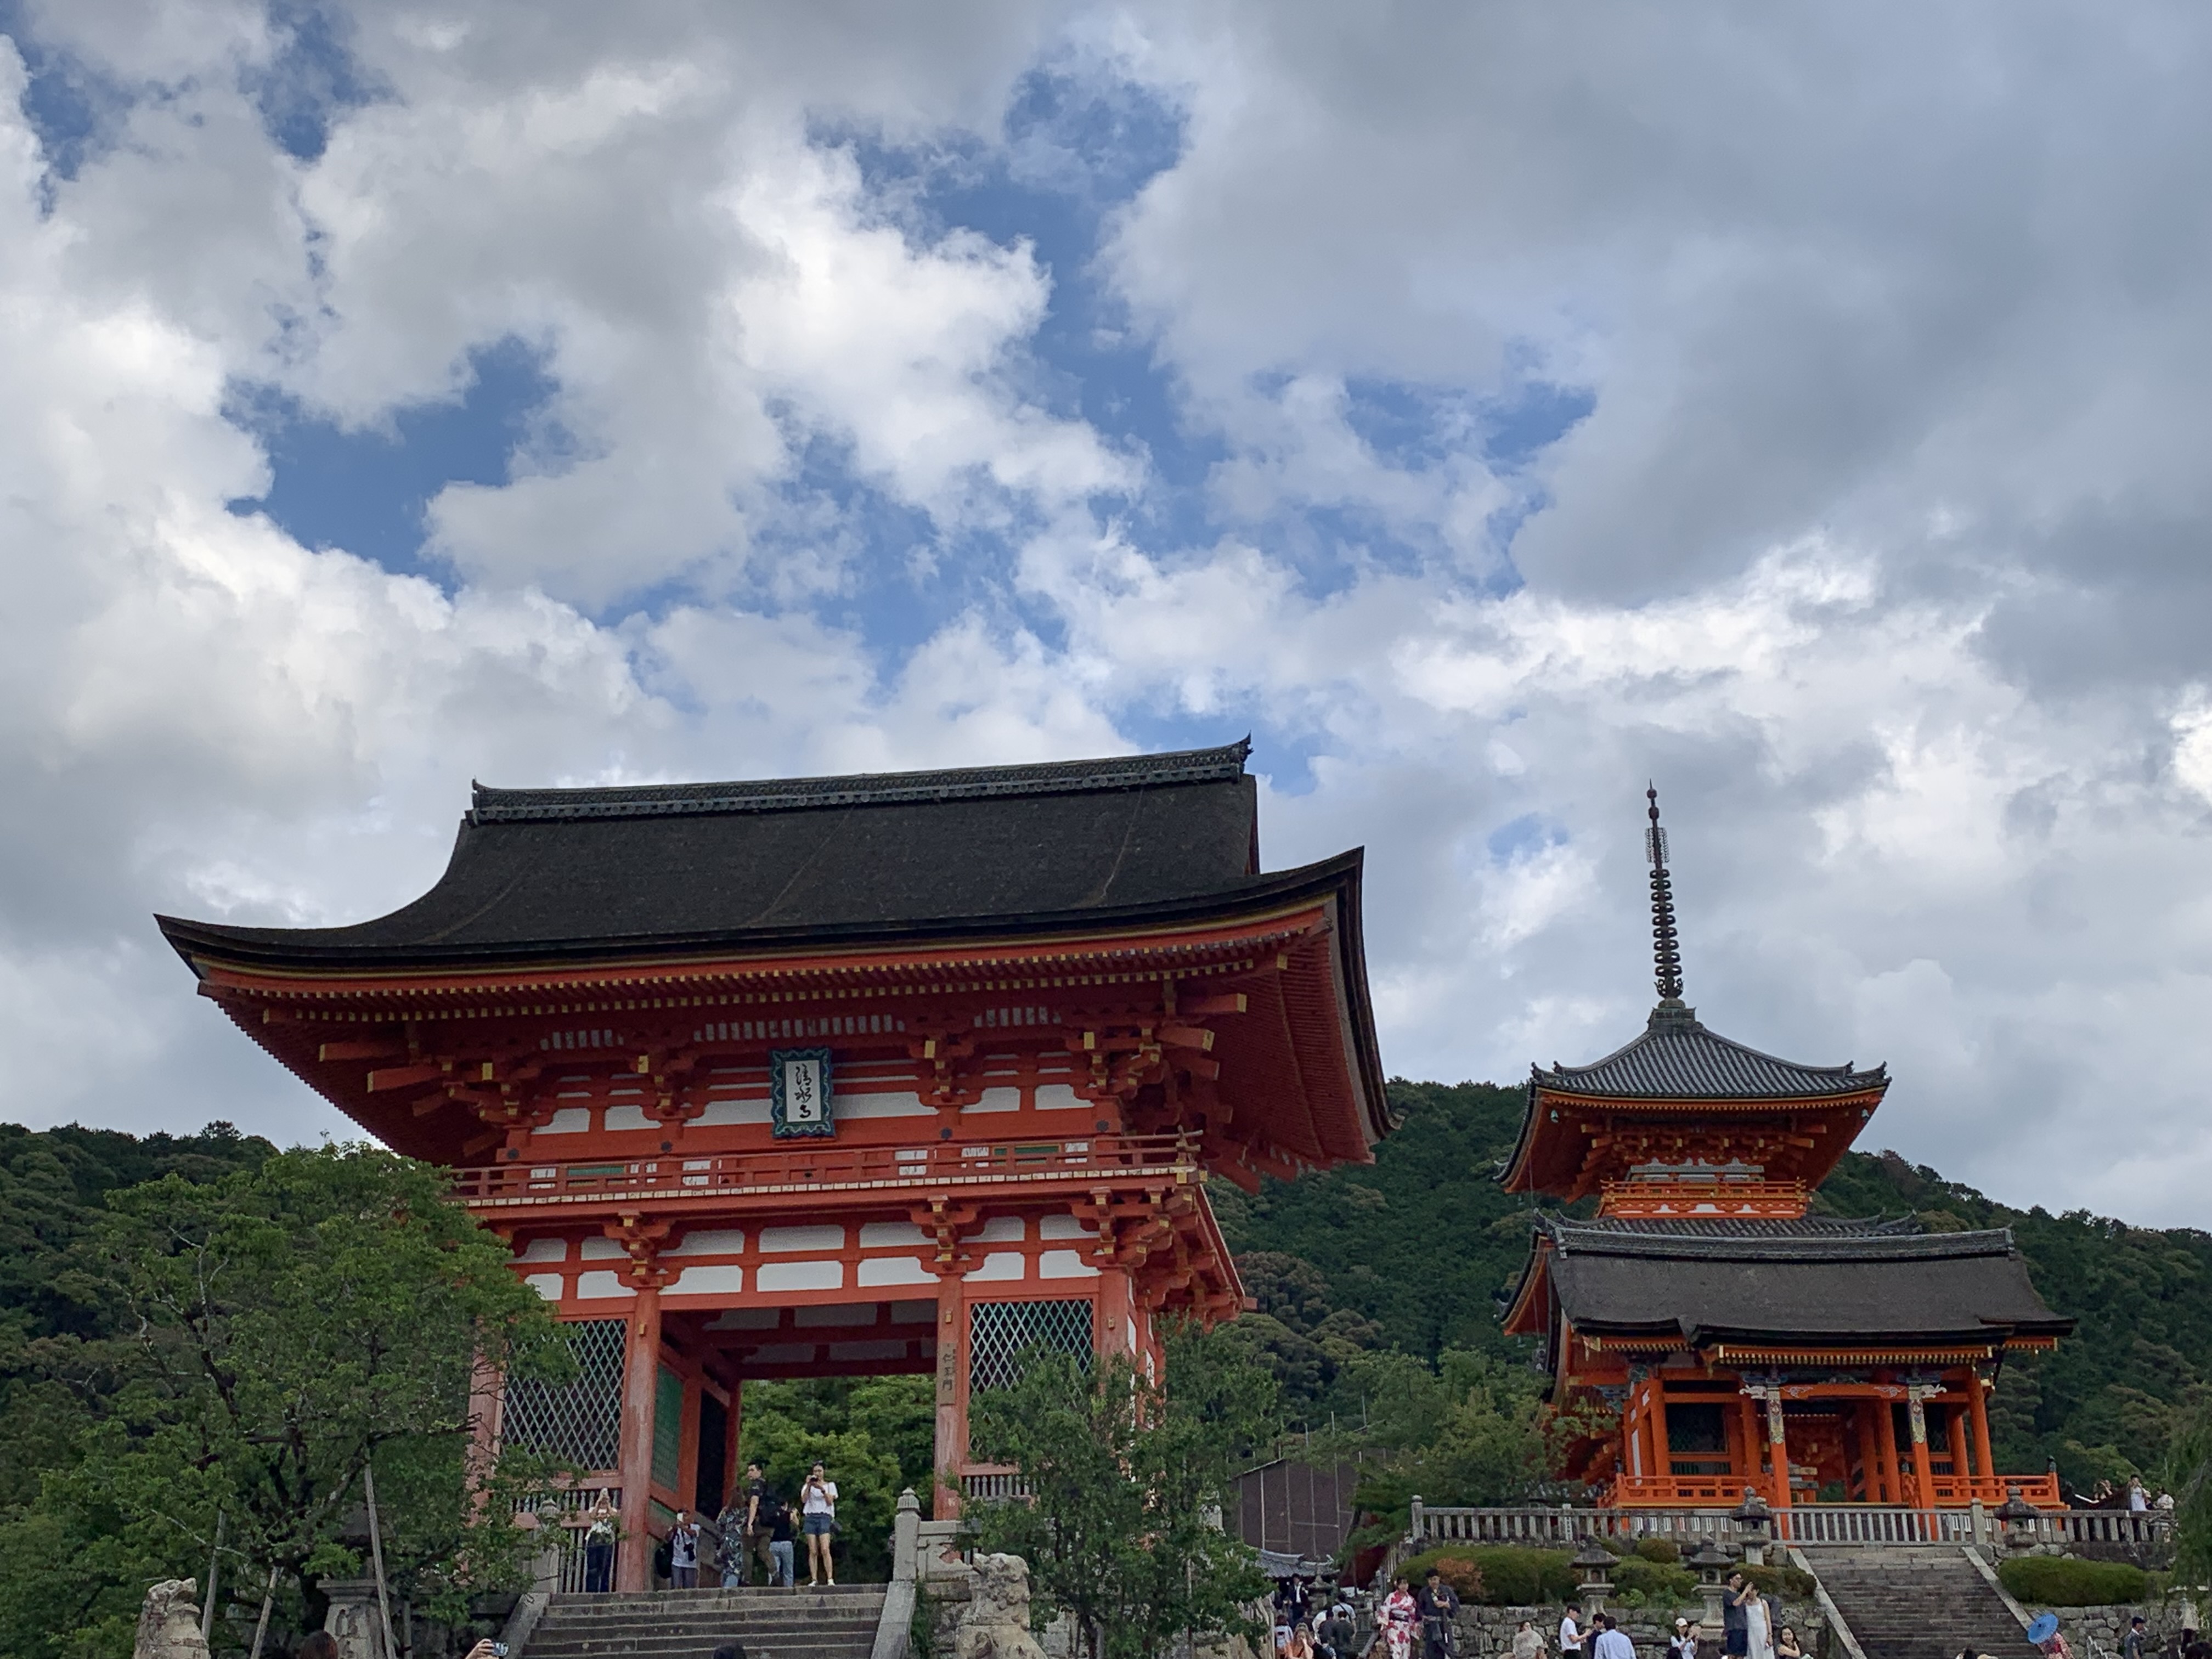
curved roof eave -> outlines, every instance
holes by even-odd
[[[848,947],[915,945],[923,941],[1048,938],[1226,919],[1265,906],[1351,894],[1356,940],[1357,896],[1364,848],[1306,866],[1251,878],[1235,887],[1171,899],[1015,916],[1000,915],[872,923],[834,923],[735,930],[443,946],[324,944],[302,936],[329,931],[240,927],[158,915],[154,918],[171,946],[198,973],[201,958],[248,968],[325,971],[335,969],[508,969],[535,964],[732,955],[811,945]],[[1364,970],[1357,975],[1363,1010],[1367,1006]]]

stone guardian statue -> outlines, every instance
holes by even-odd
[[[162,1581],[153,1585],[147,1592],[135,1637],[133,1659],[209,1659],[209,1649],[200,1630],[196,1579]]]
[[[996,1553],[978,1557],[974,1564],[975,1575],[969,1603],[963,1613],[955,1638],[954,1659],[1046,1659],[1030,1629],[1029,1572],[1026,1562],[1018,1556]]]

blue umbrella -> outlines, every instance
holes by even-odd
[[[2046,1612],[2032,1621],[2026,1631],[2027,1639],[2031,1644],[2039,1646],[2057,1632],[2059,1626],[2059,1620],[2054,1613]]]

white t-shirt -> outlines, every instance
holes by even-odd
[[[818,1482],[810,1481],[804,1486],[803,1515],[834,1515],[838,1491],[836,1482],[826,1480]]]
[[[1571,1612],[1562,1619],[1559,1632],[1560,1646],[1563,1653],[1580,1651],[1582,1637],[1574,1614]]]

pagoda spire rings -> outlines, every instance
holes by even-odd
[[[1655,784],[1647,787],[1648,815],[1650,822],[1645,838],[1648,860],[1651,867],[1650,885],[1656,989],[1663,1003],[1680,1004],[1684,987],[1671,880],[1668,866],[1668,837],[1661,824]]]

